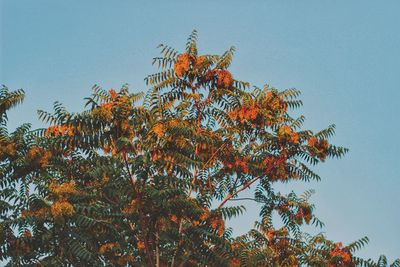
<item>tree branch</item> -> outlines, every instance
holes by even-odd
[[[218,207],[218,209],[222,208],[226,203],[228,201],[233,197],[239,193],[240,192],[246,189],[252,184],[258,180],[266,174],[262,174],[262,175],[256,177],[251,180],[243,185],[242,187],[233,193],[229,193],[224,199]]]

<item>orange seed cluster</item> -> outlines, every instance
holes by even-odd
[[[111,121],[113,117],[113,109],[117,108],[121,111],[126,113],[127,109],[129,112],[130,106],[129,97],[125,95],[124,96],[120,96],[115,90],[111,89],[107,92],[109,92],[109,96],[106,102],[101,104],[100,106],[93,109],[92,111],[92,115],[97,118],[107,121]]]
[[[225,158],[223,162],[224,162],[225,167],[232,170],[234,169],[239,172],[245,173],[249,173],[249,168],[248,164],[249,158],[247,157],[242,158],[235,156],[232,161],[228,158]]]
[[[273,112],[283,113],[286,112],[287,106],[287,105],[283,98],[275,93],[268,91],[264,100],[263,101],[263,106],[265,105],[267,109]]]
[[[144,242],[139,240],[137,243],[137,248],[140,250],[144,250],[145,248],[145,243]]]
[[[124,208],[123,208],[122,212],[126,214],[131,214],[138,210],[137,209],[138,201],[135,199],[133,199],[129,205]]]
[[[343,244],[340,242],[338,243],[334,243],[335,247],[331,252],[330,250],[331,261],[329,266],[332,267],[342,267],[349,266],[349,265],[351,262],[351,254],[343,248]]]
[[[290,126],[285,125],[285,126],[280,127],[278,131],[278,136],[284,140],[287,141],[294,143],[299,143],[299,137],[297,133],[292,130]]]
[[[23,210],[21,211],[21,215],[23,218],[30,217],[44,218],[48,213],[48,210],[45,208],[39,208],[41,209],[31,210]]]
[[[49,151],[45,151],[45,150],[37,146],[33,146],[27,151],[26,156],[27,160],[30,161],[30,164],[33,165],[41,167],[41,168],[46,167],[51,156],[51,154]]]
[[[160,138],[164,135],[166,131],[166,127],[161,123],[157,123],[153,128],[153,132],[156,134],[158,138]]]
[[[72,216],[75,212],[75,210],[72,204],[66,200],[62,200],[60,201],[55,201],[51,206],[51,213],[53,217],[58,218],[62,217],[63,216]]]
[[[15,143],[12,143],[0,142],[0,159],[2,159],[4,157],[11,157],[15,156],[16,152],[16,147],[17,147]]]
[[[51,191],[55,194],[59,196],[63,196],[73,194],[77,194],[78,192],[78,191],[75,186],[75,183],[72,181],[65,183],[59,185],[54,183],[52,183],[49,187]]]
[[[106,243],[100,246],[99,251],[100,254],[104,254],[108,252],[113,250],[114,248],[118,248],[120,247],[118,243],[112,242],[108,243]]]
[[[229,115],[232,120],[238,121],[243,124],[247,121],[247,122],[254,123],[256,119],[260,113],[261,110],[259,106],[254,103],[250,105],[244,105],[233,110],[229,112]]]
[[[233,83],[233,79],[232,75],[229,71],[225,70],[219,70],[217,76],[217,84],[219,87],[226,88],[226,89],[231,87]]]
[[[111,98],[115,100],[116,99],[118,98],[118,93],[113,89],[111,89],[108,91],[110,96],[111,96]]]
[[[62,125],[53,125],[46,129],[45,134],[46,137],[51,136],[56,136],[54,137],[61,136],[68,136],[70,137],[74,135],[74,129],[72,126]]]
[[[196,68],[201,67],[206,60],[207,59],[206,56],[202,55],[202,56],[197,57],[195,61],[195,66]]]
[[[241,266],[241,262],[239,258],[237,257],[232,258],[229,262],[229,266],[235,267],[239,267]]]
[[[324,161],[327,155],[329,147],[329,143],[325,140],[323,139],[319,139],[313,136],[308,141],[309,149],[308,149],[312,157],[317,156],[320,160]]]
[[[266,157],[263,162],[265,166],[265,173],[269,176],[272,181],[283,180],[287,179],[288,173],[285,165],[286,157],[287,156],[282,155],[278,157],[270,156]]]
[[[174,223],[178,223],[178,218],[174,213],[171,217],[171,221],[176,222]]]
[[[98,107],[92,110],[92,115],[97,118],[107,121],[111,121],[113,117],[112,110],[112,105],[109,104],[111,103],[106,103],[101,105]]]
[[[174,66],[174,70],[177,76],[181,77],[189,71],[191,64],[193,70],[197,70],[202,68],[207,59],[207,57],[203,55],[197,57],[193,55],[187,54],[189,53],[185,53],[180,55],[179,55],[176,60]]]
[[[307,224],[309,224],[312,218],[312,213],[311,209],[308,205],[304,205],[300,207],[299,207],[295,216],[295,219],[297,223],[301,225],[303,223],[303,219],[306,223]]]
[[[190,55],[187,53],[185,53],[178,56],[176,61],[174,65],[174,70],[178,77],[181,77],[189,70],[190,66]]]
[[[225,224],[224,220],[220,217],[217,216],[212,218],[210,224],[211,228],[216,229],[217,229],[218,235],[221,236],[223,235],[225,228]]]

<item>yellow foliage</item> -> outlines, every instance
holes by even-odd
[[[55,201],[51,206],[51,213],[53,217],[57,218],[63,216],[72,216],[75,212],[75,210],[72,204],[65,200],[60,200],[62,201]]]
[[[75,182],[73,181],[69,181],[71,182],[64,183],[59,185],[54,183],[52,183],[49,187],[51,191],[55,194],[60,196],[72,194],[77,194],[78,192],[78,191],[75,186]]]
[[[93,117],[107,121],[111,121],[113,117],[113,116],[112,112],[110,108],[104,106],[100,106],[92,110],[92,113]]]

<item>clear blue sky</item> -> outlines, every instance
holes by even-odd
[[[10,115],[10,127],[27,121],[39,126],[36,109],[50,110],[55,100],[62,100],[69,109],[75,111],[80,109],[93,84],[97,83],[106,88],[117,88],[128,82],[135,91],[146,90],[143,78],[156,70],[151,64],[151,57],[159,55],[156,46],[162,42],[183,50],[188,35],[194,29],[199,30],[199,52],[220,53],[233,44],[237,51],[232,70],[236,77],[260,86],[266,83],[282,89],[293,87],[301,89],[304,106],[301,110],[307,117],[306,127],[319,129],[333,123],[337,125],[336,143],[350,148],[350,153],[342,160],[332,160],[317,169],[324,181],[303,186],[295,184],[288,187],[297,190],[313,187],[317,192],[313,199],[319,216],[326,224],[325,231],[330,238],[347,242],[368,235],[371,243],[359,255],[375,258],[383,252],[391,258],[400,257],[400,196],[399,123],[400,107],[398,103],[400,95],[400,39],[399,20],[400,0],[373,1],[325,0],[306,1],[158,1],[111,1],[1,0],[1,47],[0,82],[12,89],[23,88],[27,94],[26,102]],[[255,219],[257,212],[251,205],[246,218],[231,223],[238,234]]]

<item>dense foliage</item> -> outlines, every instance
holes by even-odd
[[[130,94],[126,85],[119,91],[102,89],[95,85],[83,112],[72,114],[59,103],[55,104],[53,113],[39,111],[39,117],[50,126],[45,129],[31,130],[30,125],[24,124],[10,134],[7,129],[7,111],[23,100],[24,92],[20,90],[11,92],[4,86],[0,91],[0,257],[9,266],[298,266],[386,266],[386,259],[382,256],[379,262],[357,258],[353,253],[368,242],[367,237],[347,245],[327,240],[321,233],[313,237],[302,230],[302,225],[310,224],[320,228],[324,225],[314,216],[314,207],[309,201],[312,190],[301,195],[277,193],[273,186],[279,182],[287,183],[299,180],[306,182],[321,180],[311,167],[330,158],[341,158],[347,149],[330,144],[328,140],[334,133],[334,126],[315,132],[301,128],[305,117],[292,118],[287,111],[301,106],[299,91],[292,89],[282,91],[269,87],[251,89],[248,83],[236,79],[228,70],[234,51],[233,47],[222,55],[199,55],[196,46],[196,31],[188,39],[185,52],[180,53],[168,46],[160,45],[161,56],[154,59],[154,63],[161,71],[145,78],[149,89],[146,93]],[[242,205],[237,206],[239,193],[251,189],[255,196],[251,199],[261,204],[260,219],[247,234],[235,238],[225,224],[230,218],[243,215],[246,208]],[[399,259],[391,266],[400,266]],[[280,219],[282,226],[275,225]]]

